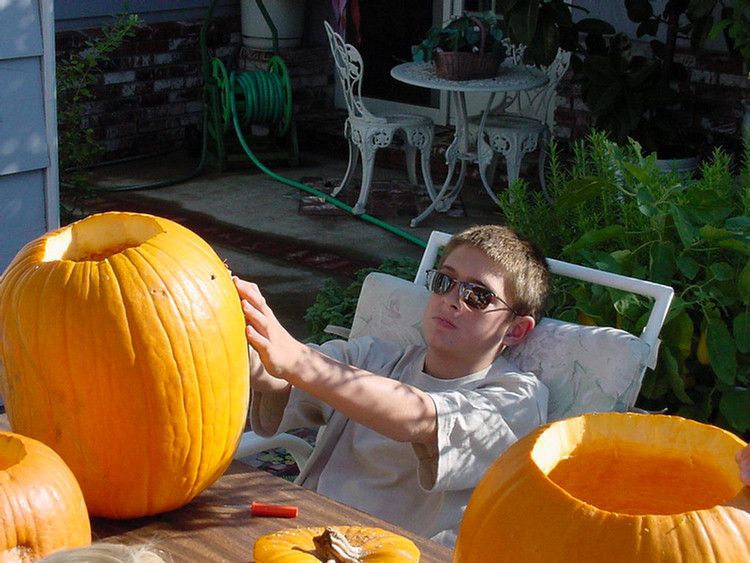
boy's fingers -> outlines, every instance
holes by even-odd
[[[267,336],[268,328],[268,318],[262,312],[257,309],[250,303],[243,299],[242,304],[242,308],[246,321],[256,332],[261,331]]]

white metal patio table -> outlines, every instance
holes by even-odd
[[[489,97],[482,116],[477,137],[481,141],[486,117],[493,105],[496,95],[536,88],[548,82],[548,77],[540,70],[531,66],[514,64],[506,60],[500,67],[498,74],[491,78],[460,81],[441,78],[436,75],[433,62],[410,62],[399,64],[391,70],[391,76],[395,79],[410,85],[450,92],[452,102],[457,109],[454,137],[446,152],[446,160],[448,171],[443,185],[430,205],[410,223],[413,228],[434,211],[444,211],[448,209],[459,194],[464,182],[468,163],[477,163],[477,144],[470,139],[466,99],[466,92],[488,92]],[[494,202],[499,203],[489,182],[483,179],[483,186]],[[453,179],[458,161],[461,165],[455,184]]]

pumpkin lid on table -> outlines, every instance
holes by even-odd
[[[419,549],[412,541],[398,534],[375,527],[345,526],[287,528],[259,538],[254,545],[253,556],[255,563],[318,563],[322,561],[333,561],[337,563],[418,563],[420,556]]]
[[[485,563],[489,552],[493,563],[572,563],[658,561],[662,563],[734,563],[750,560],[750,488],[742,485],[734,455],[746,445],[739,437],[719,428],[676,416],[626,413],[587,414],[542,426],[514,444],[492,465],[473,492],[461,523],[454,552],[454,563]]]

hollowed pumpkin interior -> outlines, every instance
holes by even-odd
[[[86,261],[101,261],[129,248],[137,247],[164,230],[155,219],[147,216],[125,214],[116,216],[109,214],[89,217],[62,230],[47,240],[44,258],[45,262],[64,260],[79,262]]]
[[[738,445],[730,436],[720,432],[707,432],[697,425],[685,424],[683,419],[653,425],[633,424],[614,424],[594,418],[587,423],[581,420],[551,428],[542,434],[531,455],[535,462],[549,479],[575,498],[606,511],[636,515],[675,514],[712,507],[733,499],[743,487],[733,457]]]

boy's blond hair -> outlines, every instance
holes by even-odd
[[[544,313],[550,289],[550,275],[545,257],[535,244],[518,233],[510,227],[498,225],[482,225],[473,227],[452,236],[444,248],[440,263],[456,248],[463,245],[469,245],[485,252],[501,269],[506,285],[506,293],[512,307],[519,315],[530,315],[538,322]]]

